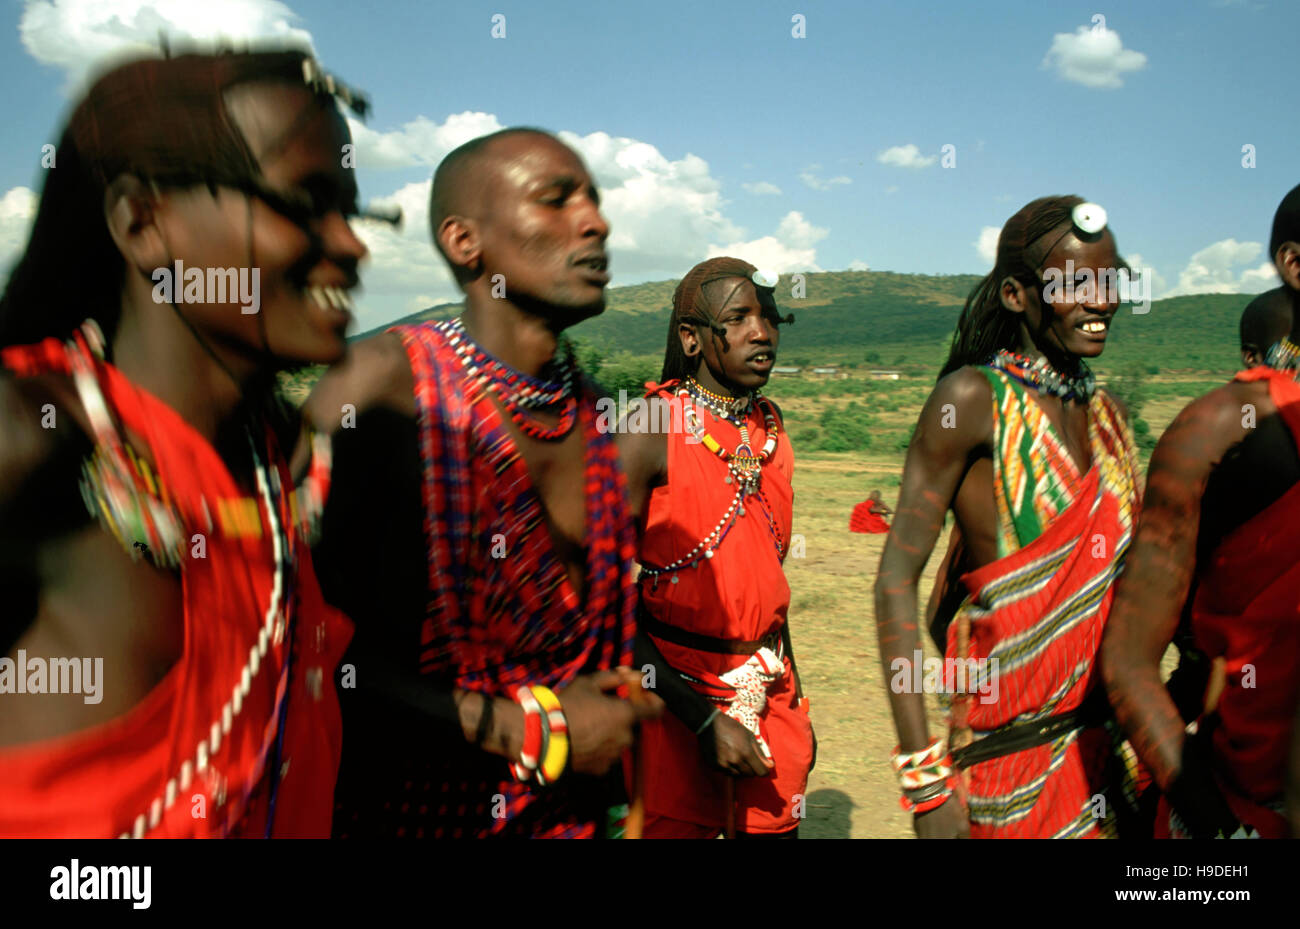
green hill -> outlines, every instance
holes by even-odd
[[[979,279],[973,275],[947,276],[845,271],[806,274],[806,296],[791,299],[791,275],[784,275],[777,292],[780,307],[796,316],[795,324],[783,330],[780,363],[800,366],[822,363],[898,367],[911,374],[935,369],[945,358],[952,329],[966,297]],[[1221,373],[1235,369],[1238,359],[1237,328],[1240,311],[1251,298],[1247,295],[1216,294],[1172,298],[1153,302],[1145,315],[1122,309],[1103,359],[1096,366],[1099,373],[1137,366],[1149,373]],[[650,365],[663,354],[674,280],[609,289],[605,313],[572,329],[573,340],[602,358]],[[396,321],[402,323],[448,318],[461,310],[461,303],[439,305]],[[381,330],[359,334],[360,339]]]

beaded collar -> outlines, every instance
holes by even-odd
[[[460,317],[435,324],[435,328],[443,334],[472,380],[492,389],[521,431],[530,437],[545,441],[559,440],[571,431],[576,421],[577,406],[575,386],[578,374],[571,347],[566,343],[563,353],[558,354],[550,366],[556,376],[556,380],[548,380],[518,371],[488,353],[471,338]],[[545,426],[528,414],[534,410],[559,415],[559,421],[555,427]]]
[[[1300,347],[1285,337],[1269,348],[1264,360],[1266,366],[1279,370],[1293,370],[1300,369]]]
[[[682,382],[684,390],[688,391],[693,400],[711,412],[715,417],[726,420],[739,427],[749,413],[751,406],[759,398],[757,392],[751,392],[739,397],[728,397],[710,391],[689,375]]]
[[[1076,399],[1087,403],[1096,391],[1096,378],[1083,361],[1079,360],[1077,373],[1069,375],[1058,372],[1044,357],[1036,360],[1002,348],[986,365],[1002,371],[1014,379],[1043,393],[1059,397],[1064,400]]]

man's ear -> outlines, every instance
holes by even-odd
[[[683,351],[687,358],[694,358],[700,353],[701,348],[695,326],[685,322],[680,322],[678,331]]]
[[[1300,243],[1289,241],[1282,244],[1273,258],[1276,269],[1284,284],[1293,291],[1300,291]]]
[[[133,175],[120,175],[109,184],[104,194],[104,215],[110,235],[127,264],[146,274],[169,264],[171,258],[164,234],[158,222],[161,197],[156,186],[145,182]]]
[[[477,273],[481,264],[482,250],[480,231],[477,223],[474,219],[457,215],[450,215],[443,220],[437,231],[438,241],[444,253],[453,264],[473,274]]]
[[[1011,276],[1007,276],[1002,281],[1000,287],[1000,294],[1002,305],[1011,312],[1022,313],[1026,312],[1027,300],[1026,291],[1021,282]]]

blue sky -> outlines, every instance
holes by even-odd
[[[712,253],[734,253],[780,272],[854,267],[924,273],[986,272],[997,227],[1028,200],[1051,193],[1078,193],[1105,206],[1122,251],[1156,273],[1157,295],[1205,291],[1254,292],[1272,286],[1264,255],[1273,209],[1300,176],[1296,166],[1297,131],[1287,103],[1300,9],[1293,3],[1210,0],[1093,6],[1023,2],[907,4],[804,2],[614,3],[490,2],[356,4],[254,0],[9,0],[0,10],[0,76],[10,90],[0,105],[9,144],[0,149],[0,248],[7,263],[22,243],[40,173],[40,146],[54,138],[86,67],[105,51],[150,39],[164,23],[174,35],[294,36],[311,43],[327,68],[371,93],[375,112],[355,137],[362,195],[401,202],[409,215],[405,233],[366,232],[374,257],[365,275],[358,322],[365,329],[455,293],[428,240],[424,209],[428,179],[439,158],[458,143],[499,126],[532,123],[561,132],[587,159],[605,190],[615,285],[675,277]],[[492,38],[493,14],[505,16],[505,38]],[[955,146],[955,167],[942,166],[943,145]],[[1255,168],[1242,167],[1244,145],[1254,145]],[[803,15],[806,38],[793,38],[794,14]]]

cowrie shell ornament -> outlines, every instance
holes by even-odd
[[[1107,226],[1107,214],[1104,208],[1094,203],[1082,203],[1074,207],[1072,211],[1072,220],[1075,226],[1086,234],[1097,234]]]

